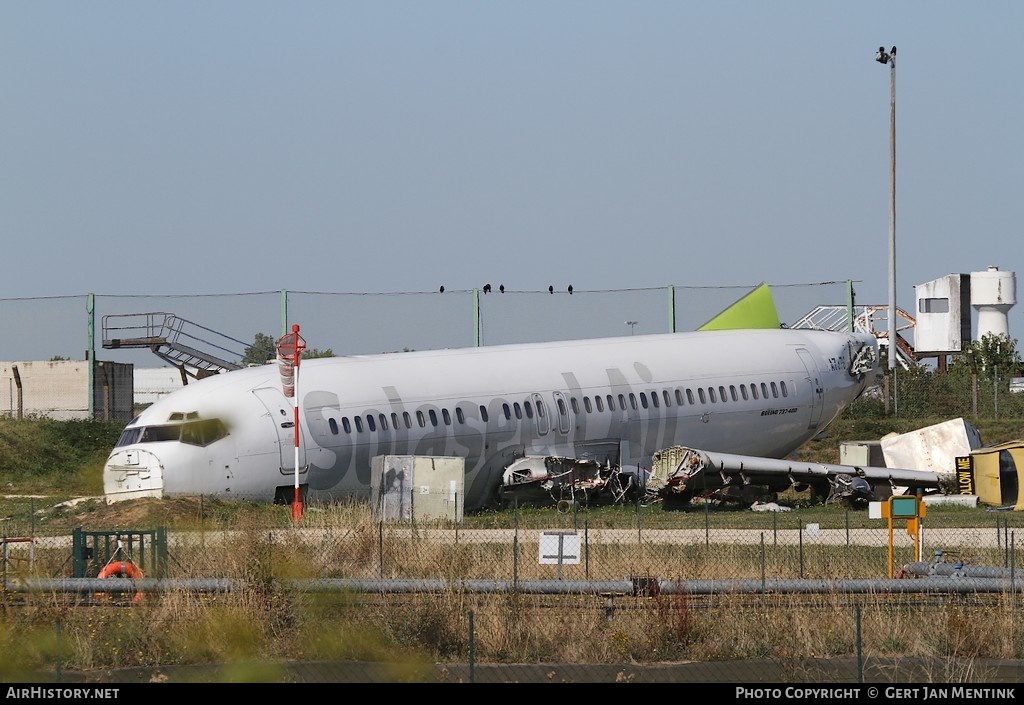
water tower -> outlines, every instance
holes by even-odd
[[[985,272],[971,272],[970,277],[971,305],[978,313],[975,340],[980,340],[986,334],[1009,336],[1008,312],[1016,304],[1015,277],[1014,272],[1004,272],[993,266],[989,266]]]

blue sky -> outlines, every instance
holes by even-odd
[[[854,280],[859,303],[888,303],[890,68],[873,60],[878,45],[897,45],[897,303],[912,311],[915,285],[952,273],[1021,269],[1024,48],[1019,43],[1024,7],[1020,2],[610,2],[599,0],[539,2],[61,2],[0,2],[0,165],[0,225],[4,247],[0,299],[70,295],[185,295],[287,290],[362,292],[464,290],[500,281],[520,291],[572,284],[578,290],[683,286],[730,286]],[[1011,337],[1024,333],[1023,303],[1010,313]]]

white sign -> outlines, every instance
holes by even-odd
[[[580,535],[575,532],[541,532],[539,542],[539,564],[580,564]]]

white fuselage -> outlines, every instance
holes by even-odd
[[[302,360],[295,379],[298,408],[283,393],[277,364],[229,372],[192,383],[153,404],[129,423],[103,469],[107,501],[143,496],[209,495],[267,501],[289,498],[288,489],[300,484],[307,501],[369,496],[372,458],[379,455],[457,456],[465,459],[465,509],[474,510],[493,501],[506,466],[525,456],[589,457],[613,464],[650,466],[651,455],[673,444],[746,455],[782,458],[819,432],[862,392],[874,377],[875,339],[872,335],[797,329],[760,329],[682,333]],[[871,347],[871,366],[850,371],[854,356]],[[293,420],[300,419],[297,440]]]

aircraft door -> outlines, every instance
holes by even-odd
[[[808,428],[813,430],[819,426],[823,408],[824,398],[824,389],[815,359],[806,348],[797,348],[798,355],[805,368],[807,374],[806,378],[810,386],[811,394],[811,412]]]
[[[555,391],[553,394],[555,405],[554,413],[557,417],[557,427],[559,432],[563,435],[568,435],[571,430],[571,420],[569,407],[564,396],[561,392]]]
[[[281,389],[274,387],[255,389],[254,393],[267,409],[270,422],[274,425],[280,457],[280,467],[283,475],[295,475],[295,411],[292,400],[285,397]],[[304,443],[300,435],[298,448],[299,456],[299,474],[305,474],[308,470],[306,462]]]
[[[549,429],[548,411],[541,395],[534,392],[531,396],[536,410],[535,421],[538,435],[543,436],[547,434]]]

